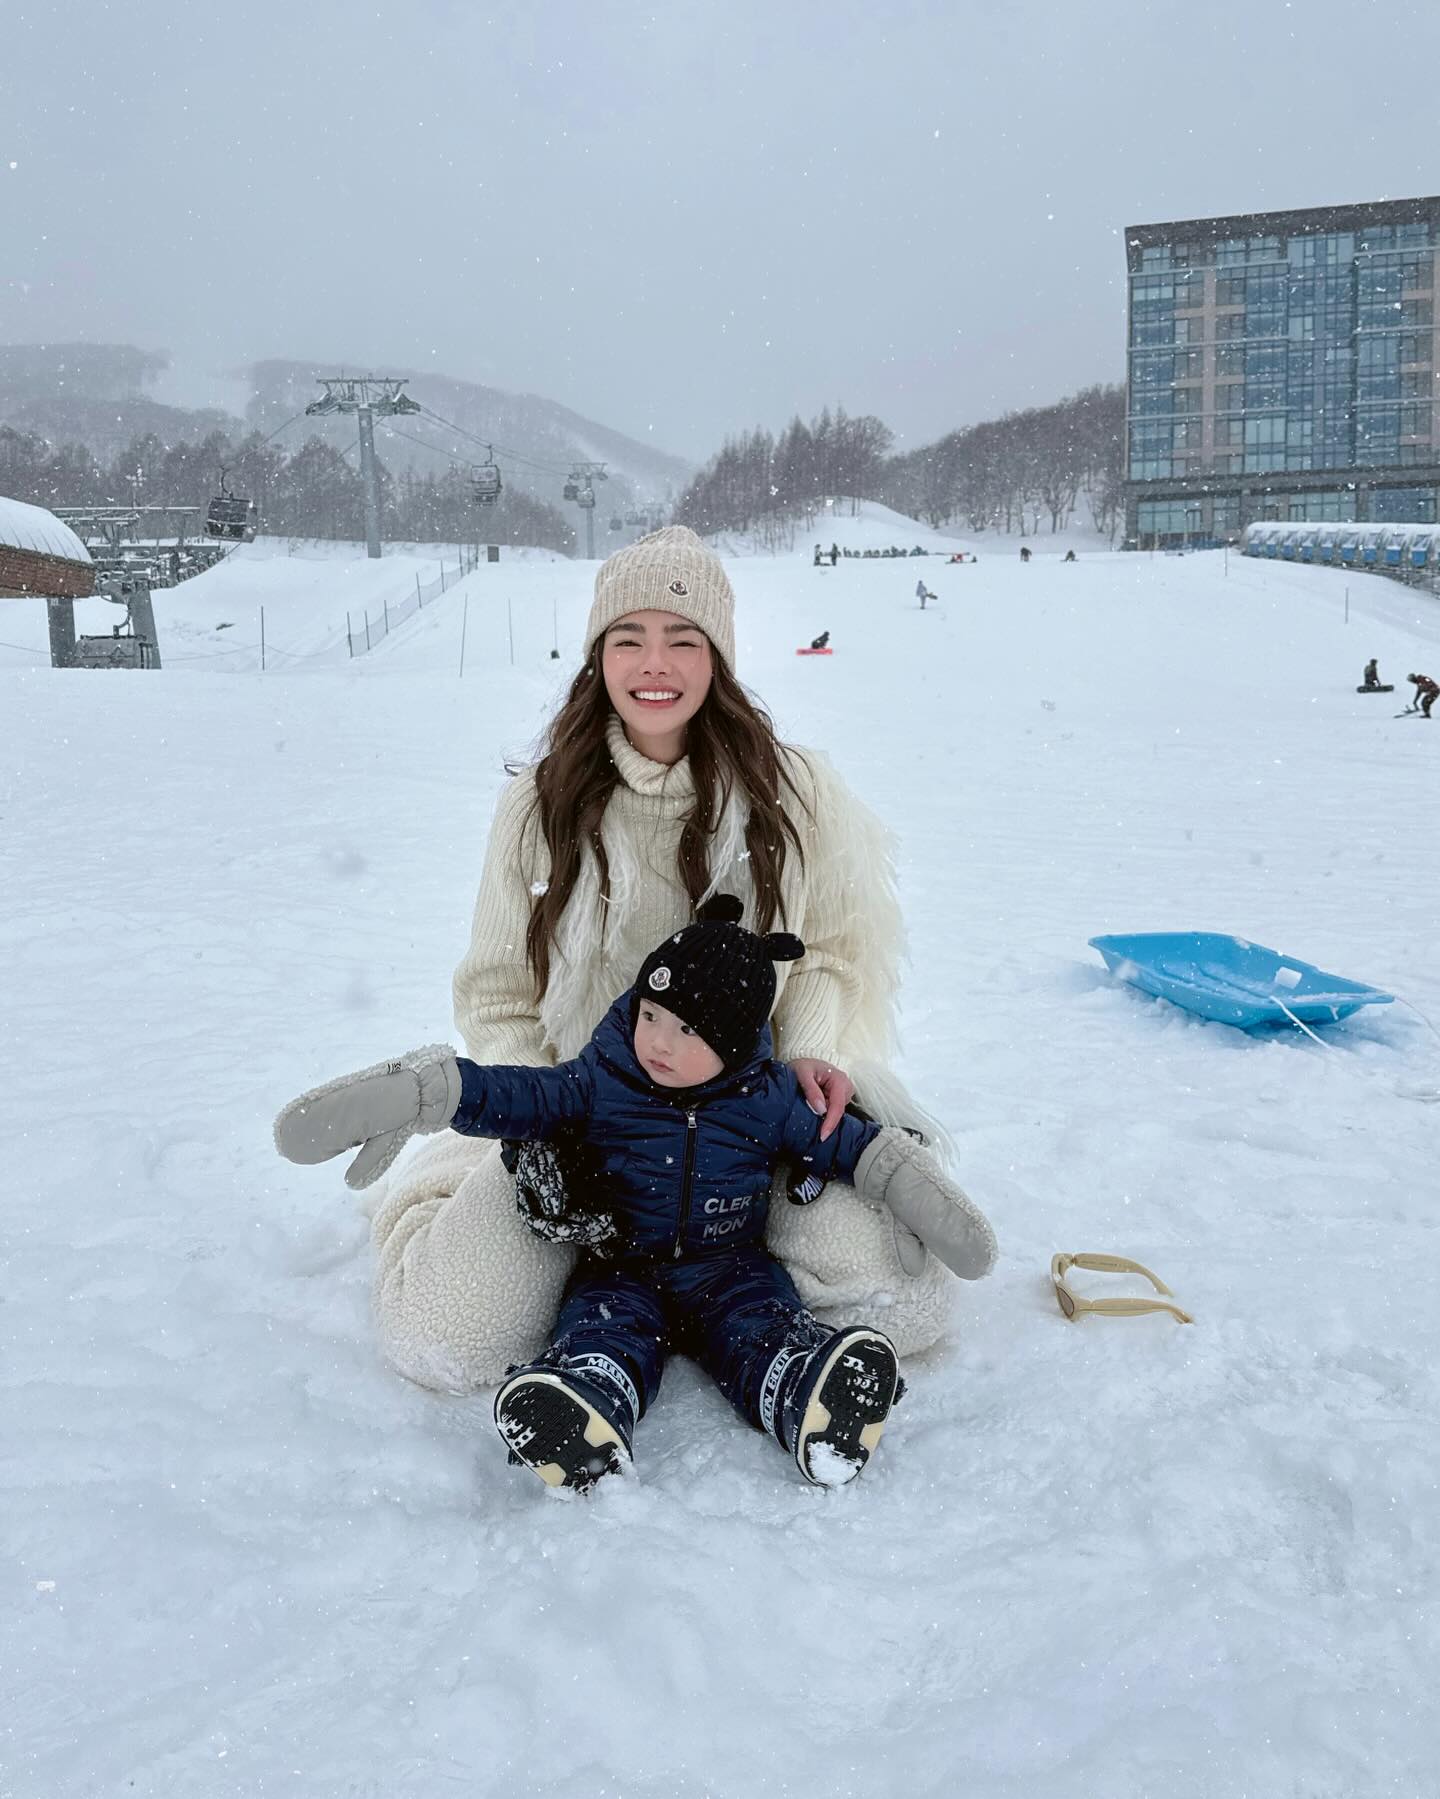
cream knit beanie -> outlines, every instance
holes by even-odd
[[[650,609],[673,612],[690,620],[703,631],[733,673],[734,665],[734,594],[720,560],[690,528],[669,525],[612,554],[597,571],[594,600],[586,627],[585,654],[609,625],[629,613]]]

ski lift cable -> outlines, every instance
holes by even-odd
[[[421,416],[492,452],[497,452],[511,461],[542,473],[564,477],[569,471],[556,466],[538,462],[495,442],[481,438],[476,434],[445,419],[422,404],[420,411]]]
[[[472,460],[413,436],[408,433],[387,425],[387,434],[394,435],[425,449],[432,454],[439,454],[447,458],[458,467],[468,469],[473,466]]]
[[[426,407],[421,407],[421,415],[492,453],[497,451],[509,460],[543,473],[554,475],[562,475],[567,472],[555,466],[540,463],[491,440],[483,439],[473,432],[441,417]]]
[[[293,416],[261,440],[261,447],[268,444],[282,432],[306,416],[303,410]]]

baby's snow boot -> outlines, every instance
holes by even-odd
[[[497,1427],[510,1452],[511,1461],[530,1467],[547,1485],[586,1491],[604,1476],[632,1462],[631,1444],[638,1405],[637,1394],[625,1371],[607,1357],[593,1355],[554,1365],[536,1364],[513,1373],[499,1391],[494,1407]]]
[[[836,1331],[825,1343],[808,1354],[780,1410],[780,1441],[791,1450],[802,1474],[815,1485],[842,1486],[860,1473],[879,1443],[889,1413],[903,1391],[896,1352],[884,1334],[861,1326]]]

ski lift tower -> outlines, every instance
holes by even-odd
[[[419,412],[420,404],[402,392],[406,378],[370,377],[317,378],[325,393],[305,407],[307,417],[351,412],[358,416],[361,472],[365,495],[367,557],[377,560],[381,555],[379,486],[374,447],[374,418]]]
[[[597,502],[592,482],[608,480],[607,464],[596,462],[576,462],[564,487],[564,497],[572,500],[583,510],[586,524],[587,559],[595,560],[594,532],[594,510]]]

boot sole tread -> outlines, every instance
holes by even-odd
[[[502,1389],[495,1404],[496,1425],[513,1458],[531,1469],[549,1487],[586,1491],[600,1479],[629,1462],[630,1454],[619,1434],[605,1418],[555,1375],[533,1374],[519,1378]]]
[[[878,1446],[895,1399],[899,1382],[897,1357],[888,1340],[874,1332],[855,1332],[835,1344],[807,1404],[797,1433],[795,1458],[802,1473],[816,1485],[846,1484],[823,1475],[835,1473],[835,1464],[823,1471],[814,1464],[830,1459],[815,1453],[823,1450],[854,1466],[846,1481],[861,1472]]]

